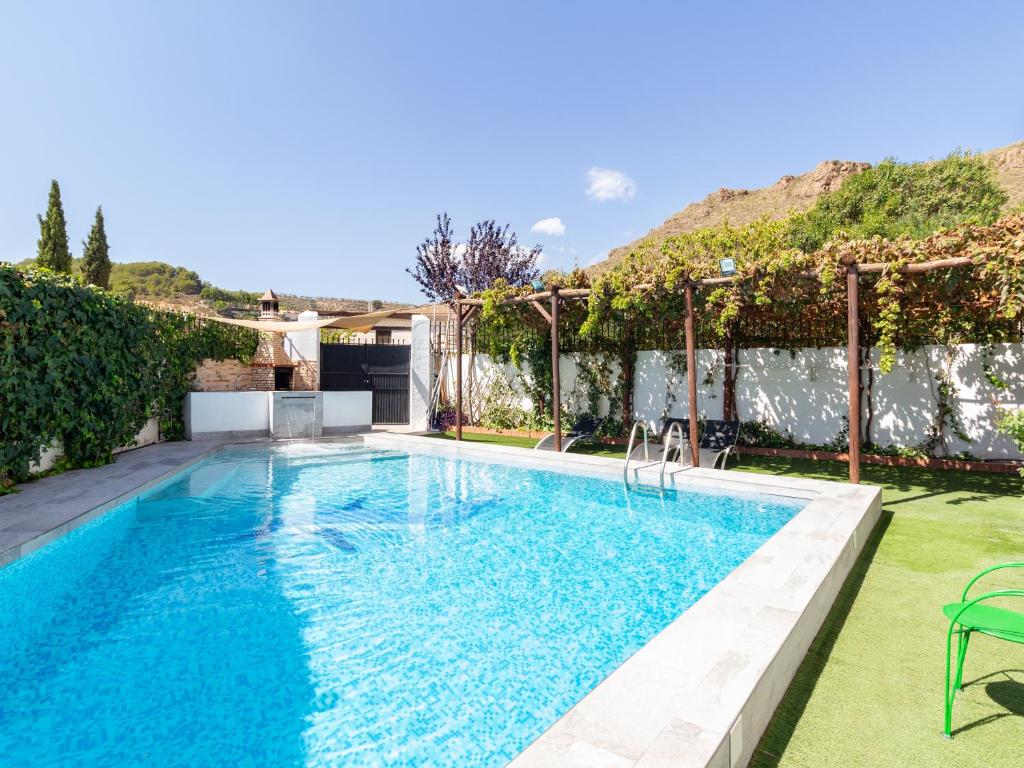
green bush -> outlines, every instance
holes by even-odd
[[[925,163],[901,163],[889,158],[876,166],[846,179],[839,189],[821,196],[810,210],[791,219],[789,237],[792,245],[808,253],[822,247],[841,233],[853,239],[869,238],[878,235],[892,240],[904,234],[916,239],[964,223],[987,225],[996,221],[1007,199],[990,164],[980,157],[966,153],[954,153],[941,161]]]
[[[174,440],[183,436],[182,406],[198,362],[204,359],[251,358],[259,341],[255,331],[200,320],[187,315],[154,311],[98,289],[86,287],[70,276],[0,263],[0,481],[26,478],[30,462],[39,460],[41,449],[57,440],[63,445],[65,467],[93,466],[110,462],[112,450],[131,441],[151,416],[160,418],[162,435]]]
[[[796,449],[804,447],[801,443],[797,442],[789,432],[781,433],[763,421],[755,420],[741,422],[737,443],[742,446],[769,448]]]
[[[1024,409],[1014,411],[1006,410],[1001,412],[996,425],[998,431],[1003,434],[1011,438],[1021,452],[1024,452]],[[1024,468],[1022,468],[1019,473],[1024,477]]]

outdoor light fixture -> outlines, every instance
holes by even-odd
[[[730,257],[731,258],[724,258],[719,261],[721,277],[729,277],[735,275],[736,271],[735,259]]]
[[[467,288],[459,284],[455,284],[455,288],[462,297],[469,296],[469,292]]]
[[[531,285],[534,290],[538,292],[544,291],[545,287],[542,281],[538,279],[531,280]]]

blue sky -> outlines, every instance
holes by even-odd
[[[758,187],[809,169],[822,159],[928,159],[960,147],[987,149],[1024,138],[1024,2],[744,3],[323,2],[25,3],[3,0],[0,20],[0,259],[17,261],[33,254],[50,178],[61,181],[74,254],[79,255],[97,204],[103,204],[114,261],[160,260],[187,266],[221,287],[416,301],[420,293],[404,271],[440,211],[449,211],[460,233],[482,217],[510,223],[526,244],[542,243],[549,266],[585,265],[719,187]],[[529,232],[536,221],[560,219],[546,234]]]

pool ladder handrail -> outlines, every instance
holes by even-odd
[[[684,442],[688,442],[688,438],[684,438],[681,425],[679,421],[672,421],[664,438],[663,453],[659,478],[659,484],[662,489],[664,488],[664,476],[671,445],[671,439],[674,432],[678,432],[679,436],[678,449],[680,453],[680,460],[682,457],[682,449]]]
[[[644,435],[644,460],[649,462],[649,453],[648,449],[649,435],[646,422],[642,420],[637,420],[633,425],[631,432],[624,462],[623,477],[624,482],[628,487],[628,468],[638,428],[642,427]]]

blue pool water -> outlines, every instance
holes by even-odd
[[[500,766],[513,757],[613,670],[752,553],[804,505],[800,500],[712,493],[625,491],[619,482],[437,456],[369,450],[360,446],[310,445],[226,451],[0,571],[0,764],[35,766]]]

